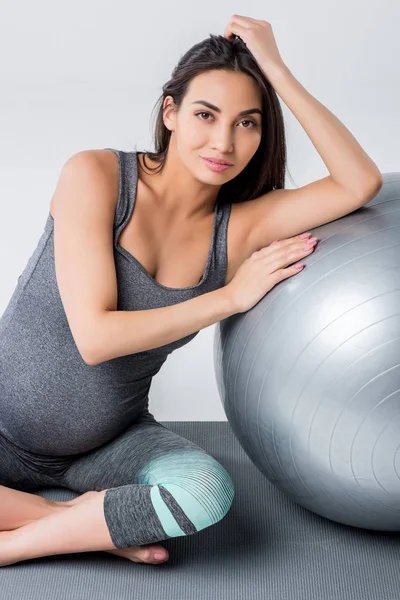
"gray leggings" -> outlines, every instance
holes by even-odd
[[[225,468],[202,448],[173,432],[155,420],[154,416],[147,409],[136,421],[119,436],[102,446],[83,454],[66,457],[53,457],[30,453],[16,446],[0,435],[0,485],[24,491],[32,491],[46,486],[67,488],[80,494],[93,490],[99,491],[107,489],[104,499],[104,515],[114,545],[119,548],[148,544],[174,537],[192,534],[221,520],[229,510],[234,496],[233,483]]]

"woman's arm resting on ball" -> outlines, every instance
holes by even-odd
[[[276,239],[283,239],[295,236],[340,218],[362,207],[378,193],[382,186],[382,182],[377,179],[366,188],[364,192],[357,196],[352,192],[343,188],[333,180],[331,175],[296,189],[284,189],[274,190],[245,203],[242,208],[244,215],[242,220],[249,233],[249,247],[254,251],[269,245]]]

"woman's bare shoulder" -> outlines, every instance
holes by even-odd
[[[118,157],[112,150],[98,149],[90,149],[77,152],[68,159],[65,164],[73,160],[75,164],[81,164],[80,161],[86,161],[85,165],[87,168],[87,157],[95,157],[97,165],[96,169],[97,177],[99,173],[98,168],[100,166],[101,173],[105,175],[103,181],[107,186],[110,185],[110,200],[115,206],[118,198]],[[49,209],[50,214],[53,216],[53,202],[57,187],[51,199]]]

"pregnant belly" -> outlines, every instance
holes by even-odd
[[[95,448],[113,439],[134,422],[148,405],[148,390],[151,385],[144,382],[139,386],[119,388],[86,386],[81,389],[75,384],[66,389],[56,385],[29,389],[8,379],[0,383],[0,433],[22,448],[31,452],[53,456],[63,456],[83,453]]]

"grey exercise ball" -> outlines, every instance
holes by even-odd
[[[214,339],[214,365],[217,385],[226,416],[242,448],[257,468],[275,485],[299,505],[330,520],[355,527],[381,531],[400,531],[400,205],[400,173],[383,173],[384,184],[378,194],[365,206],[341,218],[312,230],[319,241],[313,253],[304,260],[306,266],[301,272],[280,282],[249,311],[231,316],[216,324]]]

